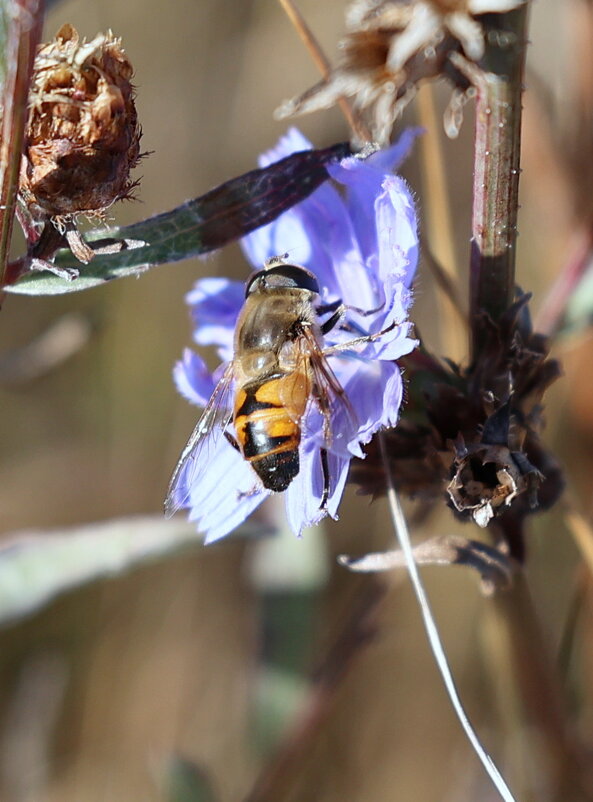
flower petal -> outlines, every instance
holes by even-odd
[[[411,195],[404,181],[396,176],[385,177],[382,185],[383,190],[375,202],[375,211],[378,233],[378,278],[385,283],[389,277],[401,277],[406,286],[410,286],[416,271],[418,259],[418,247],[417,220]]]
[[[215,379],[200,356],[190,349],[184,349],[182,360],[176,363],[173,372],[174,381],[180,394],[186,398],[190,403],[205,407],[209,400],[216,385]]]
[[[301,535],[304,528],[316,524],[328,514],[335,518],[344,489],[350,461],[349,457],[342,457],[328,453],[328,464],[330,480],[330,491],[327,503],[327,510],[320,510],[324,487],[324,481],[319,447],[315,441],[311,439],[302,444],[300,456],[301,460],[300,471],[285,493],[287,519],[290,526],[297,536]]]
[[[356,439],[349,444],[350,452],[357,456],[363,456],[359,444],[365,444],[369,442],[373,434],[382,428],[395,426],[399,417],[403,388],[400,369],[395,363],[383,361],[369,362],[364,361],[343,385],[358,419],[358,430]]]
[[[411,128],[404,131],[397,142],[390,147],[376,152],[365,159],[353,157],[342,160],[339,164],[329,165],[327,169],[331,176],[347,188],[346,206],[363,259],[367,262],[377,255],[377,230],[375,221],[374,206],[375,200],[380,193],[383,183],[407,156],[413,145],[416,138],[424,131],[420,128]]]
[[[220,277],[199,279],[185,298],[191,308],[192,317],[196,326],[193,337],[198,345],[214,345],[219,346],[219,355],[224,359],[228,360],[232,358],[234,331],[237,318],[244,302],[244,296],[245,292],[243,283]]]
[[[202,471],[200,481],[192,485],[186,505],[191,509],[189,519],[196,522],[200,531],[205,535],[205,542],[209,543],[226,535],[247,518],[269,493],[262,487],[248,462],[231,446],[225,438],[219,438],[205,456],[208,460],[208,471]],[[183,480],[179,487],[179,492],[182,496],[186,490]]]
[[[270,149],[259,156],[258,161],[259,167],[264,168],[294,153],[313,149],[313,145],[297,128],[293,126],[279,139],[275,146]]]

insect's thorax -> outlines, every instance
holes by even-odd
[[[284,290],[257,293],[247,298],[238,321],[235,334],[235,360],[238,368],[246,380],[262,377],[270,372],[291,370],[294,366],[291,356],[296,350],[290,346],[298,338],[298,326],[303,325],[315,326],[315,314],[310,298],[312,294],[299,290]]]

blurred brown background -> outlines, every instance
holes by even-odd
[[[371,506],[349,491],[340,522],[278,549],[287,577],[271,583],[267,548],[237,538],[204,549],[198,544],[182,554],[72,592],[0,632],[0,799],[4,802],[174,802],[200,799],[175,785],[174,755],[191,761],[209,777],[216,800],[231,802],[244,798],[271,746],[303,699],[304,678],[346,626],[353,599],[366,593],[375,580],[353,576],[335,565],[335,554],[386,548],[392,537],[383,502]],[[219,272],[243,278],[247,268],[236,246],[201,261],[162,267],[141,277],[84,293],[52,298],[9,297],[0,316],[2,351],[24,346],[62,316],[76,311],[93,323],[89,343],[60,367],[34,380],[0,388],[0,498],[3,534],[30,529],[56,529],[123,516],[160,512],[168,477],[195,419],[195,412],[174,392],[171,367],[191,338],[184,296],[197,276]],[[277,3],[251,0],[173,0],[169,3],[67,0],[55,4],[46,19],[47,38],[68,20],[89,38],[110,27],[121,38],[135,68],[143,149],[155,152],[140,164],[140,201],[113,209],[118,224],[166,210],[253,166],[258,153],[273,144],[286,127],[272,120],[272,109],[319,78]],[[378,635],[357,656],[297,765],[287,768],[288,787],[278,799],[294,801],[450,802],[495,799],[453,715],[427,646],[419,614],[405,577],[391,577],[377,613]],[[591,3],[540,0],[533,4],[525,121],[518,282],[533,293],[535,313],[578,240],[583,212],[563,143],[579,143],[573,97],[591,63],[580,58]],[[537,732],[511,726],[495,670],[498,640],[475,578],[458,568],[425,570],[426,581],[464,700],[488,746],[516,780],[533,789],[537,769]],[[547,439],[567,466],[570,485],[590,513],[593,430],[592,341],[582,333],[558,344],[566,375],[549,393]],[[558,649],[579,572],[579,555],[557,511],[531,522],[528,577],[551,655]],[[470,105],[459,140],[443,142],[459,264],[460,288],[464,294],[470,228],[472,115]],[[590,681],[593,655],[587,642],[593,623],[590,594],[585,594],[568,685],[572,719],[589,745],[593,738]],[[342,29],[344,3],[303,0],[298,4],[331,58]],[[414,315],[427,342],[438,351],[441,340],[433,278],[421,268]],[[348,137],[341,115],[333,111],[298,120],[299,127],[319,147]],[[444,509],[429,522],[431,533],[459,533],[460,525]],[[422,207],[426,186],[416,156],[405,170]],[[448,88],[435,90],[439,109],[447,103]],[[262,674],[262,656],[276,669]],[[592,155],[577,151],[576,164]]]

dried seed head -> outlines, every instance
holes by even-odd
[[[485,316],[483,323],[488,335],[483,348],[473,364],[464,369],[449,362],[446,366],[420,350],[402,359],[409,381],[409,400],[402,419],[395,428],[384,433],[390,471],[396,486],[401,492],[424,501],[433,501],[443,495],[458,516],[483,526],[500,524],[510,552],[517,560],[523,557],[523,520],[537,509],[546,509],[556,501],[563,488],[562,471],[555,459],[542,445],[539,435],[543,426],[541,401],[546,390],[560,374],[560,365],[548,356],[549,342],[532,331],[527,308],[529,296],[523,295],[507,311],[496,324]],[[350,478],[366,493],[378,496],[385,492],[384,465],[377,445],[372,443],[366,448],[367,460],[353,463]]]
[[[132,67],[117,38],[110,32],[99,34],[90,42],[81,41],[77,31],[66,23],[58,32],[55,39],[41,47],[36,57],[32,82],[30,115],[26,131],[25,151],[21,167],[20,188],[21,197],[35,218],[51,217],[58,226],[78,214],[100,214],[115,201],[129,196],[133,186],[128,173],[138,163],[140,134],[131,81]]]
[[[382,145],[387,143],[395,120],[413,97],[419,82],[442,74],[451,79],[457,90],[455,125],[449,119],[447,131],[455,134],[459,124],[460,103],[458,95],[469,87],[469,81],[449,58],[453,52],[473,62],[480,59],[484,52],[484,29],[476,15],[488,12],[503,12],[519,6],[527,0],[354,0],[346,13],[346,35],[340,44],[340,59],[326,81],[321,82],[298,97],[284,103],[275,113],[279,119],[330,107],[342,96],[352,98],[355,107],[368,113],[370,126],[376,141]]]

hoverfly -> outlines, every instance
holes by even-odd
[[[235,327],[233,358],[228,364],[183,451],[171,478],[165,503],[166,514],[171,515],[186,504],[192,488],[208,465],[208,451],[224,436],[254,470],[254,483],[274,492],[285,491],[300,471],[299,449],[302,424],[309,404],[314,403],[321,413],[323,422],[323,446],[319,448],[324,484],[320,509],[324,509],[331,490],[327,455],[332,441],[331,422],[339,407],[355,433],[357,429],[356,416],[345,393],[327,360],[328,355],[380,337],[393,326],[375,334],[361,336],[324,349],[324,335],[343,322],[347,307],[340,301],[319,305],[319,285],[315,275],[302,266],[285,262],[282,256],[267,261],[265,268],[253,274],[246,284],[245,301]],[[355,309],[358,314],[373,314],[377,309],[366,311]]]

